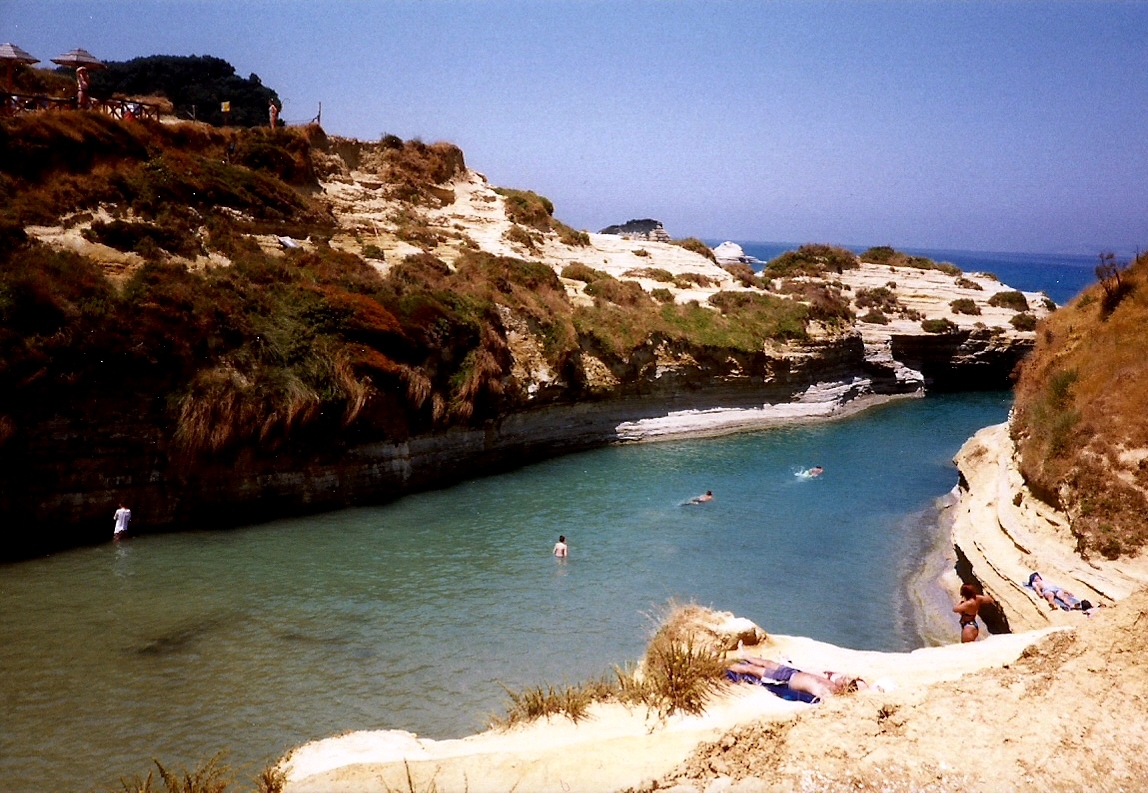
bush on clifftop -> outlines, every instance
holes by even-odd
[[[1098,553],[1109,558],[1135,553],[1148,543],[1148,467],[1142,450],[1148,448],[1148,365],[1143,328],[1148,324],[1148,255],[1141,255],[1122,275],[1128,286],[1124,299],[1109,314],[1103,305],[1103,286],[1095,285],[1044,320],[1033,352],[1022,364],[1017,384],[1012,433],[1019,449],[1021,470],[1030,489],[1042,499],[1067,511],[1080,553]]]

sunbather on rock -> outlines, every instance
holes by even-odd
[[[818,674],[804,671],[765,659],[745,656],[728,666],[730,672],[742,675],[748,675],[770,685],[784,685],[795,691],[805,693],[817,699],[824,699],[832,695],[846,693],[868,687],[861,679],[833,672]]]
[[[1055,609],[1059,607],[1066,610],[1081,609],[1081,601],[1070,592],[1054,584],[1044,581],[1038,571],[1030,574],[1029,585],[1038,595],[1048,601],[1050,608]]]

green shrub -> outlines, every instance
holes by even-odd
[[[979,291],[983,291],[983,287],[977,282],[967,278],[961,277],[956,280],[956,285],[961,288]]]
[[[958,326],[949,320],[944,318],[938,319],[927,319],[921,322],[921,327],[926,333],[943,334],[954,332],[958,330]]]
[[[894,292],[885,287],[863,288],[857,290],[854,301],[858,308],[866,308],[870,307],[884,311],[895,312],[902,308]]]
[[[757,276],[750,265],[738,262],[721,266],[745,287],[750,287],[755,286],[758,282]]]
[[[605,300],[620,306],[638,306],[650,303],[651,299],[638,283],[630,281],[620,281],[611,277],[594,281],[586,286],[585,293],[593,297]]]
[[[204,251],[186,225],[180,227],[173,224],[161,225],[143,222],[128,222],[117,220],[106,222],[96,220],[81,233],[88,240],[101,243],[121,251],[133,251],[149,258],[155,258],[146,254],[158,248],[174,254],[193,258]]]
[[[643,249],[636,249],[632,251],[634,256],[649,258],[650,254],[647,250]]]
[[[660,303],[672,303],[675,299],[672,293],[667,288],[655,288],[650,293],[652,297]]]
[[[550,224],[558,234],[560,243],[573,247],[587,247],[590,243],[589,232],[576,230],[558,220],[552,219]]]
[[[536,250],[538,245],[542,240],[540,235],[533,233],[515,222],[504,235],[505,239],[514,244],[520,245],[532,251]]]
[[[1010,320],[1010,324],[1018,331],[1032,331],[1036,329],[1037,325],[1037,320],[1035,316],[1030,313],[1022,312],[1014,315]]]
[[[673,283],[675,279],[673,275],[665,269],[648,267],[649,268],[637,268],[626,271],[623,276],[638,278],[645,278],[666,283]]]
[[[673,240],[673,244],[703,256],[716,263],[716,257],[712,249],[699,239],[692,237],[678,240]]]
[[[807,244],[801,246],[795,251],[788,251],[771,260],[765,267],[763,274],[768,277],[791,277],[800,275],[819,276],[827,272],[841,273],[844,269],[855,269],[858,265],[858,260],[855,254],[843,248],[821,244]]]
[[[573,262],[562,269],[561,276],[568,279],[589,283],[602,278],[610,277],[604,272],[590,267],[580,262]]]
[[[887,325],[889,321],[885,314],[877,309],[871,309],[869,312],[859,318],[863,322],[873,324]]]
[[[998,292],[988,299],[989,306],[1006,308],[1020,312],[1027,311],[1029,307],[1027,300],[1023,293],[1014,290]]]
[[[709,287],[715,284],[714,279],[707,275],[701,273],[691,272],[685,272],[674,277],[674,281],[675,285],[682,289],[687,289],[693,286],[705,287]]]
[[[367,258],[379,260],[385,260],[385,253],[381,248],[374,244],[366,244],[362,246],[361,255]]]
[[[955,314],[980,315],[981,311],[975,301],[969,298],[962,298],[951,301],[950,306],[951,311]]]
[[[534,228],[541,231],[550,231],[554,207],[550,200],[531,191],[518,190],[507,188],[495,188],[495,192],[504,197],[507,216],[512,222]]]
[[[886,265],[892,268],[901,267],[909,267],[917,269],[938,270],[952,276],[959,276],[963,273],[960,268],[948,262],[936,262],[928,257],[914,256],[898,251],[888,246],[878,246],[867,249],[860,256],[860,261]]]
[[[855,318],[849,307],[849,303],[836,288],[822,284],[795,280],[786,280],[782,285],[781,291],[786,294],[790,294],[802,301],[809,303],[808,318],[820,321],[832,326],[850,322]]]
[[[413,209],[405,208],[394,214],[392,219],[395,224],[395,235],[400,239],[422,248],[427,251],[434,250],[443,240],[441,234],[431,226],[423,215]]]

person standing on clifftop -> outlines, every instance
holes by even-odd
[[[553,556],[560,558],[566,558],[568,555],[568,547],[566,543],[566,539],[564,535],[560,535],[558,541],[555,545],[553,551]]]
[[[90,79],[87,67],[81,66],[76,69],[77,95],[77,105],[78,109],[88,109],[89,105],[89,98],[88,94],[90,83]]]
[[[114,528],[113,539],[118,540],[125,536],[128,529],[128,525],[131,517],[131,511],[121,502],[118,509],[114,512]]]
[[[965,583],[961,586],[960,591],[961,602],[953,608],[953,612],[959,614],[959,623],[961,630],[961,641],[964,643],[976,641],[979,634],[979,627],[977,621],[977,617],[981,606],[991,604],[995,602],[988,594],[978,594],[972,584]]]

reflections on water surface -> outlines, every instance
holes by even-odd
[[[146,771],[152,756],[172,764],[194,764],[226,748],[234,765],[256,769],[298,743],[353,729],[403,728],[431,737],[455,737],[476,730],[505,704],[504,689],[583,681],[640,656],[654,616],[671,596],[734,611],[777,633],[798,633],[863,649],[908,649],[919,641],[904,614],[902,579],[926,547],[920,516],[957,481],[950,457],[973,430],[1004,419],[1010,402],[1004,393],[937,397],[893,405],[838,423],[721,438],[602,449],[370,508],[310,516],[228,532],[147,536],[0,568],[0,788],[13,791],[113,789],[119,777]],[[568,536],[571,556],[564,562],[550,556],[559,533]],[[709,489],[715,494],[710,503],[683,507],[682,502]],[[792,475],[817,463],[823,475],[807,480]]]

